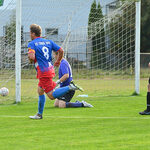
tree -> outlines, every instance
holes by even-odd
[[[116,15],[107,26],[109,33],[110,34],[105,33],[109,36],[110,41],[108,42],[110,43],[109,50],[112,55],[117,59],[114,63],[109,66],[110,68],[114,68],[115,65],[116,67],[115,69],[125,68],[125,65],[127,69],[128,68],[132,67],[133,69],[134,61],[135,47],[135,3],[133,2],[132,4],[128,4],[123,7],[121,13]],[[119,4],[118,7],[120,7]]]
[[[100,2],[98,2],[97,11],[96,12],[97,16],[96,20],[98,21],[102,18],[103,18],[102,8],[101,7]]]
[[[5,0],[0,0],[0,6],[2,6],[4,1]]]
[[[10,19],[9,23],[7,23],[4,27],[4,38],[3,51],[2,56],[3,54],[3,61],[7,62],[7,67],[11,67],[12,69],[14,66],[15,56],[15,52],[16,36],[16,23],[15,12],[14,10],[11,16],[10,15]],[[21,36],[21,40],[23,43],[23,28],[22,26]]]
[[[9,23],[6,24],[6,26],[4,26],[5,42],[5,46],[6,45],[10,44],[8,45],[13,46],[15,47],[16,37],[16,22],[15,11],[13,11],[12,15],[11,15]],[[23,27],[21,27],[21,40],[23,43]]]
[[[95,0],[94,0],[91,6],[91,9],[89,14],[88,25],[88,38],[90,42],[90,39],[92,43],[92,47],[91,51],[92,49],[91,60],[91,67],[98,68],[96,67],[100,68],[101,60],[100,58],[102,57],[101,55],[104,50],[105,45],[104,32],[104,25],[101,21],[101,20],[103,17],[102,10],[99,2],[97,7],[97,5]]]
[[[105,60],[106,62],[105,47],[105,36],[104,23],[102,19],[104,17],[102,13],[102,9],[99,1],[97,8],[97,27],[96,42],[97,42],[96,44],[97,60],[98,58],[97,64],[98,68],[102,69],[103,67],[104,69]]]
[[[92,29],[93,25],[92,24],[97,21],[96,18],[97,13],[96,12],[96,0],[94,0],[91,6],[90,13],[89,12],[88,26],[88,37],[91,38],[94,34],[93,27]]]
[[[16,36],[16,23],[15,19],[16,21],[15,17],[15,13],[13,13],[11,17],[10,22],[5,26],[4,27],[5,41],[5,45],[9,45],[13,46],[11,45],[15,46],[15,42],[16,38],[15,40]]]

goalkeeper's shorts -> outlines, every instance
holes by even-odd
[[[62,100],[66,102],[70,102],[70,101],[74,95],[75,93],[75,91],[73,90],[68,91],[65,95],[64,95],[56,99],[61,100]]]
[[[56,87],[56,83],[51,79],[53,78],[45,77],[41,77],[43,78],[39,78],[39,81],[38,86],[42,88],[45,92],[46,93],[50,92],[51,91]]]

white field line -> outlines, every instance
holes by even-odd
[[[97,98],[106,97],[111,97],[109,98],[113,97],[115,98],[119,98],[122,97],[120,98],[124,97],[122,98],[131,97],[138,97],[136,96],[132,95],[134,96],[130,95],[121,95],[123,96],[119,95],[120,96],[116,95],[101,95],[99,96],[88,96],[86,97],[82,96],[84,97],[80,96],[76,96],[76,98],[95,98],[93,97]],[[146,97],[144,96],[139,96],[142,97]]]
[[[145,117],[139,116],[141,117],[122,117],[124,116],[120,117],[115,116],[117,117],[86,117],[82,116],[84,117],[74,116],[46,116],[46,115],[42,117],[47,118],[51,118],[58,119],[56,118],[61,119],[150,119],[150,117],[149,116]],[[8,115],[0,115],[0,118],[27,118],[30,116],[22,116]]]

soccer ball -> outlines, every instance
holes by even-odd
[[[5,87],[2,87],[0,90],[0,95],[3,96],[7,96],[9,94],[9,90]]]

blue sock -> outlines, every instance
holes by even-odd
[[[83,107],[83,103],[79,102],[72,103],[70,102],[66,102],[66,106],[67,108],[72,107]]]
[[[64,86],[66,87],[59,88],[55,90],[52,94],[54,98],[57,98],[64,95],[65,94],[70,90],[69,86]]]
[[[41,95],[39,96],[38,107],[38,114],[41,114],[42,115],[44,108],[46,98],[45,95]]]

